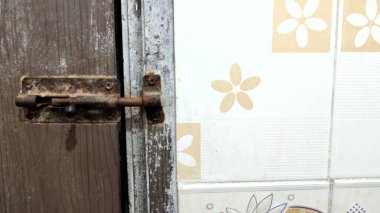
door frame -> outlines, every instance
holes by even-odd
[[[161,100],[164,106],[165,120],[163,124],[148,126],[142,109],[135,108],[125,109],[126,119],[126,132],[128,176],[129,212],[171,212],[178,212],[177,195],[176,160],[176,130],[175,107],[175,81],[174,46],[174,13],[173,0],[121,0],[121,6],[124,70],[125,97],[142,96],[142,77],[148,72],[152,71],[161,75],[162,85],[162,91]]]

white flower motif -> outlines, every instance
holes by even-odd
[[[357,13],[352,13],[347,16],[347,21],[352,25],[357,27],[361,27],[361,28],[356,35],[354,43],[355,47],[360,47],[364,45],[368,40],[370,35],[372,36],[375,41],[379,44],[380,44],[380,16],[378,13],[378,9],[377,0],[367,0],[365,8],[366,15],[364,15]]]
[[[185,166],[190,167],[195,167],[196,165],[196,160],[190,155],[184,152],[184,151],[192,145],[193,141],[193,136],[191,135],[185,135],[178,140],[177,145],[177,158],[178,162]]]
[[[287,34],[292,32],[296,29],[296,37],[297,45],[302,48],[306,47],[309,39],[309,34],[308,30],[318,31],[322,31],[326,29],[327,25],[325,21],[319,18],[313,16],[319,6],[319,0],[308,0],[302,10],[301,6],[294,0],[285,0],[285,4],[286,8],[289,13],[293,18],[288,19],[281,22],[277,28],[277,32],[280,34]]]
[[[273,194],[270,194],[258,203],[256,198],[255,195],[252,196],[248,204],[246,211],[246,213],[283,213],[287,205],[286,203],[272,207],[273,198]],[[226,208],[226,212],[229,213],[241,213],[240,211],[230,208]]]

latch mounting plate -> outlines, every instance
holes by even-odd
[[[102,97],[108,99],[114,99],[119,97],[120,87],[118,80],[114,77],[102,76],[53,76],[44,76],[38,77],[24,76],[21,80],[21,91],[16,100],[16,104],[24,106],[21,110],[20,116],[20,120],[35,123],[103,123],[118,122],[120,119],[120,109],[116,107],[114,108],[104,108],[92,105],[84,105],[76,106],[75,113],[71,114],[67,112],[67,106],[53,105],[51,101],[70,98],[74,99],[82,97],[90,98]]]
[[[120,108],[129,107],[144,107],[148,124],[158,124],[164,122],[165,118],[163,108],[161,104],[161,80],[160,76],[151,72],[147,74],[143,78],[143,93],[142,97],[134,97],[130,98],[124,97],[119,97],[120,85],[117,79],[113,77],[103,76],[76,76],[52,77],[48,76],[36,77],[32,77],[28,76],[21,78],[21,91],[16,98],[16,105],[22,107],[20,120],[35,123],[103,123],[118,122],[120,119]]]

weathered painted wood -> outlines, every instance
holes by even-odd
[[[101,75],[115,75],[114,8],[113,0],[86,0],[82,1],[72,0],[63,1],[49,0],[0,0],[0,212],[116,212],[120,212],[120,194],[118,132],[118,125],[25,124],[18,121],[18,110],[15,106],[14,99],[19,90],[19,78],[24,75],[66,75],[70,74]]]
[[[130,212],[148,212],[147,189],[147,165],[145,132],[146,128],[145,115],[142,109],[138,108],[129,108],[125,110],[126,112],[126,131],[127,153],[128,174],[129,204]],[[142,33],[141,0],[122,0],[123,34],[123,44],[125,87],[125,96],[130,97],[142,96],[142,78],[144,74]]]
[[[145,0],[143,4],[144,47],[144,63],[146,71],[153,70],[161,74],[162,82],[162,98],[166,119],[165,124],[153,126],[148,126],[147,130],[148,156],[148,170],[149,212],[177,212],[176,162],[176,151],[175,128],[176,124],[175,115],[175,89],[174,44],[174,19],[173,4],[172,0]]]
[[[129,177],[130,191],[130,195],[134,195],[134,199],[131,199],[131,212],[177,212],[176,162],[175,124],[174,53],[173,8],[173,2],[170,0],[129,0],[125,2],[123,11],[124,15],[124,24],[123,28],[124,40],[124,61],[129,64],[125,65],[126,80],[126,93],[132,96],[141,94],[141,76],[145,73],[151,71],[159,73],[162,78],[162,99],[166,116],[166,120],[164,124],[145,127],[145,121],[142,125],[142,115],[140,111],[136,110],[131,110],[127,116],[130,120],[127,132],[129,147],[130,151],[128,156],[130,164],[129,171],[135,173]],[[146,135],[141,135],[141,131],[145,128]],[[131,88],[127,88],[129,84]]]

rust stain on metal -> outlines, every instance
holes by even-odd
[[[143,99],[141,97],[138,97],[134,98],[119,98],[118,101],[118,105],[121,106],[143,106]]]
[[[143,97],[126,98],[118,96],[120,88],[118,80],[112,77],[90,77],[86,76],[54,77],[23,77],[21,80],[21,92],[16,98],[16,105],[24,108],[22,114],[22,120],[30,122],[53,123],[99,123],[116,122],[120,120],[120,107],[144,107],[146,112],[148,123],[153,124],[162,123],[165,119],[164,113],[161,103],[161,79],[159,75],[150,73],[143,77]]]
[[[120,119],[120,111],[117,106],[117,102],[119,94],[120,88],[118,80],[114,77],[100,76],[83,76],[53,77],[35,77],[25,76],[20,80],[22,89],[16,100],[16,105],[22,107],[21,120],[34,123],[103,123],[118,122]],[[66,107],[71,104],[74,107]],[[114,99],[114,103],[109,101]]]
[[[147,119],[149,124],[154,124],[163,123],[165,119],[165,117],[163,109],[161,102],[161,77],[158,75],[153,73],[149,73],[143,77],[143,104],[145,108]]]

